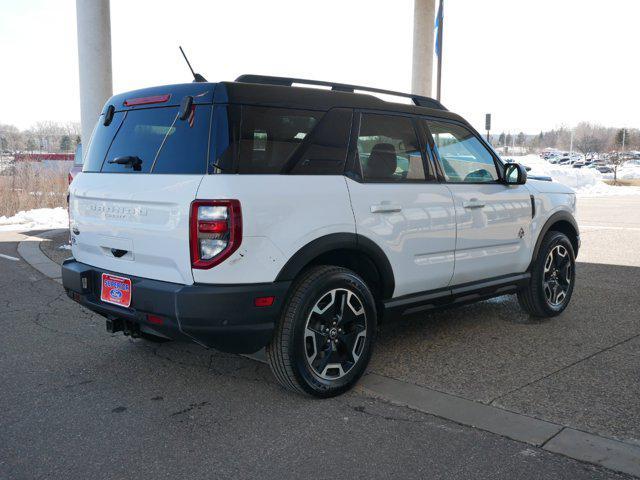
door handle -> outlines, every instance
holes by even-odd
[[[486,205],[474,198],[468,201],[464,202],[463,203],[463,207],[469,209],[482,208]]]
[[[371,205],[370,210],[371,213],[387,213],[400,212],[403,208],[397,204],[393,204],[389,202],[382,202],[378,204]]]

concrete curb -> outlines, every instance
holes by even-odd
[[[363,393],[385,401],[450,420],[460,424],[477,428],[578,460],[602,466],[617,471],[640,477],[640,446],[610,439],[553,423],[462,398],[373,373],[368,373],[360,382],[358,389]]]
[[[42,252],[39,245],[41,241],[59,232],[59,230],[51,230],[42,233],[37,236],[32,236],[25,234],[27,238],[19,243],[17,249],[20,256],[31,266],[47,277],[62,285],[61,274],[61,266],[53,261]]]

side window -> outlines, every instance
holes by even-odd
[[[242,106],[240,134],[238,153],[238,174],[280,174],[288,160],[303,143],[305,139],[318,123],[324,112],[264,107]]]
[[[476,183],[493,182],[499,179],[493,156],[471,131],[459,125],[430,120],[426,122],[434,141],[439,159],[444,172],[445,179],[449,182],[458,183]]]
[[[423,181],[430,176],[425,174],[423,159],[412,120],[407,117],[364,113],[361,117],[360,129],[357,144],[357,153],[365,181],[394,182]]]
[[[310,135],[305,141],[306,145],[301,148],[299,155],[292,155],[285,170],[290,174],[313,175],[343,175],[351,130],[351,122],[353,113],[351,109],[336,108],[328,111]]]

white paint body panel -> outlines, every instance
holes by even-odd
[[[334,233],[357,233],[375,242],[388,257],[395,276],[394,297],[525,271],[531,261],[534,245],[544,225],[552,214],[563,210],[575,216],[575,196],[564,186],[548,182],[532,181],[523,186],[424,183],[420,184],[360,183],[341,176],[227,175],[168,175],[81,173],[70,186],[70,221],[81,233],[73,236],[72,253],[77,260],[95,267],[128,275],[179,283],[240,284],[273,282],[287,261],[300,249],[317,238]],[[240,199],[243,219],[243,236],[240,248],[224,262],[208,270],[191,269],[189,246],[189,218],[191,201],[201,199]],[[484,208],[468,209],[463,205],[475,198]],[[399,209],[372,213],[372,207],[390,205]],[[536,215],[532,221],[530,195],[535,195]],[[111,249],[127,251],[117,259]],[[523,239],[518,236],[520,227],[524,232]]]
[[[455,261],[455,272],[453,276],[452,285],[458,285],[498,276],[524,272],[529,264],[535,242],[531,233],[532,209],[529,190],[524,185],[482,184],[447,184],[454,197],[457,226],[457,235]],[[484,205],[477,208],[470,208],[474,204]],[[520,238],[519,234],[522,227],[524,236]]]
[[[192,270],[195,282],[220,284],[273,282],[285,264],[298,250],[317,238],[334,233],[355,233],[355,224],[344,176],[262,175],[209,175],[204,177],[197,194],[198,199],[240,199],[243,219],[243,236],[242,245],[229,259],[209,270]]]
[[[347,179],[356,222],[357,233],[370,239],[380,246],[389,259],[395,278],[395,297],[417,292],[445,287],[449,285],[454,271],[454,255],[456,232],[454,206],[451,193],[444,184],[432,183],[360,183]],[[383,205],[386,203],[402,208],[399,212],[371,212],[372,206]]]
[[[184,284],[193,284],[189,247],[189,210],[203,175],[164,175],[130,174],[82,173],[77,175],[70,187],[70,216],[72,226],[76,226],[80,233],[72,236],[72,254],[78,261],[96,267],[134,276]],[[110,249],[120,249],[128,252],[120,258],[115,258]]]
[[[528,181],[526,185],[535,199],[536,207],[536,215],[532,222],[531,230],[534,241],[538,238],[547,220],[554,214],[558,212],[566,212],[570,214],[575,218],[577,213],[576,208],[576,196],[570,188],[556,182],[534,181]],[[541,190],[546,191],[542,194]]]

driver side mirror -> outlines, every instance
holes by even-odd
[[[521,185],[526,183],[527,177],[527,171],[526,167],[520,164],[514,163],[509,163],[505,165],[504,176],[506,185]]]

